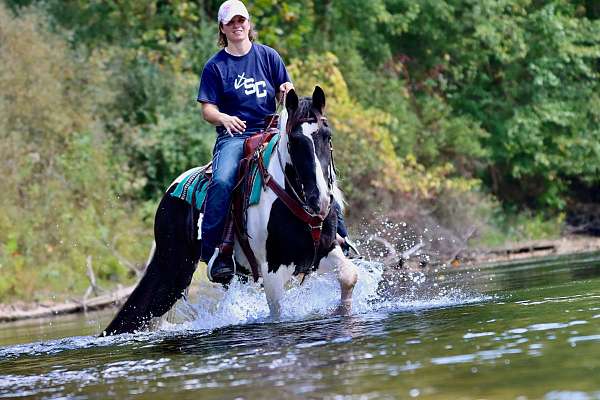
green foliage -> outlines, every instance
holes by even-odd
[[[289,67],[290,74],[299,77],[296,87],[302,93],[310,94],[316,84],[321,85],[327,94],[328,114],[334,130],[334,146],[336,150],[336,161],[340,171],[340,182],[352,206],[349,213],[368,214],[375,203],[380,210],[390,209],[397,205],[397,197],[402,196],[405,201],[418,201],[436,198],[442,191],[449,190],[460,192],[469,191],[478,185],[477,181],[453,176],[454,168],[450,163],[444,163],[428,169],[417,161],[411,153],[404,157],[399,157],[394,148],[392,134],[389,129],[391,116],[375,108],[366,108],[351,98],[342,74],[337,67],[338,60],[332,53],[326,53],[322,55],[311,54],[305,60],[295,60]]]
[[[192,167],[206,163],[210,160],[215,136],[214,128],[203,121],[199,107],[195,100],[198,87],[198,77],[191,73],[177,73],[169,66],[158,65],[143,57],[132,58],[131,52],[122,50],[110,54],[111,71],[119,82],[119,89],[113,107],[118,117],[107,122],[108,128],[112,133],[115,154],[118,158],[127,183],[126,194],[131,197],[144,200],[156,199],[180,173]]]
[[[577,182],[579,197],[600,184],[600,66],[600,7],[592,0],[386,0],[362,1],[259,0],[247,2],[260,41],[274,47],[289,61],[291,74],[301,94],[310,94],[316,83],[326,88],[329,117],[334,128],[336,159],[352,220],[371,215],[374,208],[397,215],[429,214],[464,237],[474,226],[486,242],[557,235],[564,220],[562,211],[570,199],[572,182]],[[0,202],[0,298],[42,296],[50,292],[81,292],[87,284],[83,269],[89,255],[103,284],[131,279],[125,260],[144,261],[149,241],[151,217],[158,198],[170,182],[184,170],[208,161],[214,141],[214,128],[202,121],[195,99],[199,75],[206,60],[217,50],[217,12],[221,0],[156,2],[148,0],[117,1],[3,0],[0,4],[0,164],[2,168]]]
[[[600,22],[586,18],[580,6],[566,1],[534,2],[528,0],[474,1],[459,2],[421,2],[422,11],[407,32],[409,40],[398,50],[406,52],[417,62],[424,63],[415,67],[415,75],[426,79],[435,65],[445,80],[436,84],[445,93],[454,109],[470,114],[490,135],[480,141],[489,150],[490,182],[495,193],[504,199],[523,205],[560,209],[564,206],[565,190],[574,176],[592,183],[598,183],[598,170],[595,164],[598,154],[598,112],[595,106],[599,87],[597,61],[600,50]],[[417,47],[418,42],[426,45]]]
[[[176,177],[184,171],[196,166],[205,164],[210,161],[215,137],[215,130],[202,121],[199,112],[181,111],[171,115],[159,114],[159,119],[154,125],[150,125],[141,129],[129,149],[131,155],[132,167],[139,169],[147,183],[144,188],[145,197],[154,198],[160,195]]]
[[[313,7],[313,1],[305,0],[278,2],[267,0],[260,0],[249,4],[249,11],[256,29],[259,33],[259,39],[261,42],[280,49],[282,56],[287,57],[294,56],[310,47],[313,41],[311,40],[316,19],[315,10]]]
[[[137,57],[145,57],[154,63],[168,65],[176,71],[192,71],[199,73],[208,57],[216,50],[217,24],[207,18],[199,3],[182,0],[159,2],[148,0],[123,1],[115,0],[96,1],[76,0],[66,2],[61,0],[6,0],[16,10],[22,5],[38,4],[48,14],[53,16],[53,20],[70,33],[70,40],[73,45],[85,44],[91,48],[101,48],[108,45],[132,49]]]
[[[496,247],[501,246],[508,242],[515,243],[523,241],[546,239],[554,239],[560,235],[564,226],[565,215],[562,213],[555,215],[547,215],[543,213],[517,212],[514,210],[501,212],[498,208],[495,213],[491,215],[491,220],[483,227],[476,240],[471,241],[474,246]]]
[[[0,287],[0,300],[15,296],[30,299],[45,298],[54,293],[81,293],[87,285],[85,270],[87,256],[91,256],[94,268],[102,284],[127,280],[129,273],[118,259],[144,260],[149,234],[130,205],[120,202],[116,194],[120,189],[113,179],[119,172],[111,161],[110,143],[95,117],[99,108],[113,100],[107,85],[109,79],[92,57],[84,61],[76,51],[71,51],[61,37],[51,34],[46,19],[35,11],[26,11],[16,20],[4,7],[0,5],[0,60],[0,82],[4,89],[0,95],[0,161],[3,172],[0,176],[0,206],[2,210],[0,221],[0,262],[3,278]]]

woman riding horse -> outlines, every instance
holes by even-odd
[[[324,116],[325,94],[320,88],[316,87],[312,96],[299,99],[293,89],[288,92],[281,118],[282,129],[268,163],[260,156],[260,173],[264,184],[258,202],[247,209],[246,234],[252,257],[243,248],[239,237],[235,241],[235,258],[238,274],[248,274],[252,266],[251,257],[259,268],[259,273],[272,317],[279,318],[285,284],[292,275],[306,274],[313,271],[336,274],[341,290],[340,312],[346,313],[351,310],[353,289],[357,280],[356,267],[344,254],[336,238],[338,220],[335,202],[341,203],[341,194],[337,188],[331,148],[332,133]],[[119,312],[103,333],[109,335],[135,331],[143,328],[154,317],[159,317],[166,313],[181,296],[190,283],[200,258],[201,240],[195,235],[190,235],[190,227],[196,227],[202,217],[199,211],[174,193],[182,182],[176,180],[169,188],[159,204],[155,219],[155,250],[141,280]],[[194,168],[181,176],[187,176],[198,169]]]
[[[335,235],[347,236],[340,210],[341,196],[336,184],[331,149],[331,133],[324,118],[325,94],[317,86],[311,98],[299,99],[294,91],[281,57],[269,47],[252,43],[252,32],[248,12],[242,3],[236,0],[227,0],[219,10],[219,25],[221,42],[225,47],[207,62],[202,75],[198,99],[202,104],[204,119],[217,126],[217,136],[212,163],[213,173],[202,213],[198,213],[184,201],[171,195],[177,185],[173,183],[160,202],[155,219],[155,250],[144,276],[121,309],[103,333],[108,335],[134,331],[142,328],[154,317],[160,317],[170,309],[189,285],[199,260],[210,258],[208,274],[213,282],[228,283],[236,272],[235,265],[248,268],[251,264],[236,237],[235,262],[230,254],[222,252],[220,244],[245,139],[265,127],[265,117],[275,112],[276,87],[282,95],[288,92],[281,124],[282,132],[268,168],[262,172],[270,188],[264,188],[258,204],[247,210],[247,234],[250,246],[260,267],[260,274],[272,317],[278,317],[284,284],[291,274],[307,273],[316,269],[335,272],[341,288],[341,312],[347,312],[351,309],[352,291],[357,279],[355,267],[345,256]],[[203,222],[201,239],[189,235],[190,222],[196,227],[201,217]],[[303,213],[319,223],[307,223],[297,216]],[[281,201],[286,194],[276,193],[276,187],[287,193],[288,201]],[[289,197],[295,198],[296,210],[290,204]]]
[[[197,99],[201,104],[204,119],[217,127],[217,139],[214,147],[212,164],[213,176],[206,195],[204,215],[201,226],[202,238],[201,259],[208,264],[208,276],[211,281],[221,283],[228,283],[234,275],[234,264],[230,247],[223,244],[224,227],[230,211],[231,195],[237,179],[239,163],[242,158],[245,139],[265,129],[266,117],[274,113],[276,108],[276,97],[284,95],[293,87],[282,59],[275,50],[267,46],[254,43],[254,34],[247,9],[240,0],[227,0],[221,5],[218,13],[219,35],[219,42],[224,48],[208,60],[203,70]],[[338,232],[343,240],[347,234],[341,211],[337,204],[338,210]],[[348,245],[342,240],[342,245]]]

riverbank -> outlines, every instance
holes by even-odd
[[[510,261],[551,256],[558,256],[570,254],[576,254],[600,251],[600,237],[581,235],[570,235],[552,240],[537,240],[514,243],[508,243],[501,247],[495,248],[482,248],[468,249],[458,254],[458,262],[463,265],[477,265]]]
[[[510,243],[498,248],[469,248],[454,255],[450,265],[455,268],[467,268],[489,264],[562,255],[588,253],[600,251],[600,237],[577,235],[570,235],[553,240],[539,240],[515,243]],[[17,301],[7,304],[0,303],[0,323],[19,320],[45,317],[63,314],[86,312],[106,308],[120,306],[129,295],[135,286],[120,287],[113,291],[97,296],[62,302],[49,300],[41,302],[31,302]]]

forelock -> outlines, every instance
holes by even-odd
[[[300,97],[298,107],[294,113],[289,117],[288,122],[288,126],[296,128],[299,124],[302,119],[309,118],[311,115],[312,101],[312,97]],[[314,109],[313,112],[317,113]],[[317,119],[319,116],[317,114]]]

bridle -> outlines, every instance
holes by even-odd
[[[333,194],[335,167],[333,160],[333,148],[330,137],[329,142],[331,154],[331,161],[329,167],[328,191],[331,198],[328,207],[319,213],[314,213],[308,206],[302,185],[298,186],[302,189],[302,196],[298,195],[286,174],[279,149],[277,152],[281,169],[287,184],[291,189],[293,195],[291,195],[280,185],[276,181],[268,171],[264,163],[263,152],[267,141],[279,117],[279,113],[275,113],[272,117],[261,137],[259,144],[251,158],[256,165],[262,179],[263,188],[268,186],[295,217],[306,224],[309,228],[313,244],[313,258],[311,266],[316,267],[318,252],[324,220],[329,215],[333,201]],[[258,282],[258,263],[249,243],[248,238],[244,233],[245,229],[238,229],[238,240],[250,265],[254,281]],[[296,126],[305,122],[318,123],[321,130],[322,125],[327,123],[327,119],[318,112],[312,110],[315,116],[294,120]],[[285,132],[279,134],[291,134],[291,128],[288,119]],[[278,106],[285,104],[285,94],[280,101]],[[291,154],[288,139],[288,154]],[[296,180],[300,176],[296,170]]]
[[[329,142],[331,157],[331,161],[328,166],[329,174],[327,181],[329,195],[331,200],[327,208],[318,213],[314,213],[307,204],[306,197],[303,186],[299,181],[299,174],[293,162],[291,164],[295,171],[296,183],[301,191],[300,195],[297,193],[285,172],[285,167],[280,157],[281,156],[279,150],[277,153],[286,183],[291,189],[293,196],[292,196],[274,180],[265,167],[262,156],[258,157],[258,169],[261,173],[264,184],[271,189],[295,217],[308,225],[313,243],[313,258],[312,267],[316,266],[318,251],[322,230],[324,220],[330,212],[333,200],[333,191],[335,168],[333,160],[333,146],[330,137]],[[324,123],[327,126],[327,118],[319,113],[313,110],[315,115],[302,118],[294,121],[296,126],[306,123],[317,123],[320,131]],[[293,128],[288,122],[285,132],[288,136],[287,146],[288,154],[291,154],[289,136]],[[285,101],[284,95],[281,102]],[[269,128],[273,121],[269,124]]]
[[[299,179],[300,175],[295,164],[292,162],[291,164],[295,174],[296,182],[296,186],[300,188],[301,196],[295,191],[294,186],[289,180],[288,176],[284,174],[286,182],[298,200],[304,203],[307,208],[308,206],[306,203],[306,195],[304,190],[304,186]],[[333,185],[334,181],[333,177],[335,172],[332,165],[333,159],[333,146],[330,136],[328,140],[330,151],[332,161],[328,165],[328,173],[327,186],[328,194],[331,195],[333,191]],[[324,116],[318,116],[316,112],[314,117],[306,117],[296,121],[298,125],[302,125],[304,123],[318,123],[318,132],[322,127],[323,125],[327,126],[327,118]],[[286,128],[286,133],[288,137],[287,145],[289,154],[291,155],[291,151],[289,137],[292,130]],[[280,166],[285,169],[281,160],[279,158]]]

